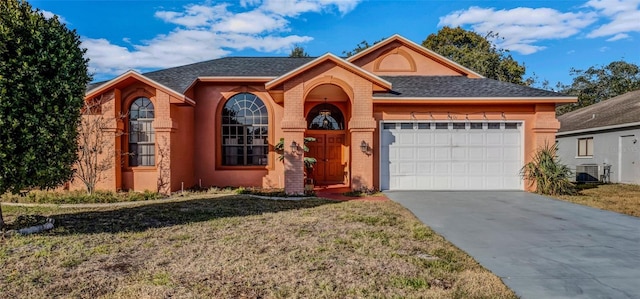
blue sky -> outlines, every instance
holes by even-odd
[[[313,57],[329,52],[342,56],[343,51],[352,49],[363,40],[371,42],[395,34],[399,34],[418,43],[444,26],[459,26],[484,34],[490,31],[497,32],[502,38],[496,42],[500,47],[510,50],[516,60],[527,65],[527,77],[534,74],[543,81],[571,83],[570,68],[584,69],[596,65],[602,66],[619,59],[640,65],[640,0],[611,0],[501,1],[479,0],[451,1],[442,0],[426,1],[306,0],[189,1],[149,0],[33,0],[29,2],[48,16],[57,15],[72,29],[76,29],[83,41],[95,80],[110,79],[132,68],[141,72],[227,56],[286,56],[295,45],[300,45]]]

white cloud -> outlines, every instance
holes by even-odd
[[[44,10],[40,10],[40,11],[46,19],[50,19],[54,17],[55,16],[57,16],[60,23],[65,24],[67,24],[68,23],[65,18],[52,12]]]
[[[606,52],[610,50],[610,48],[605,46],[598,49],[600,50],[598,51],[602,52]]]
[[[545,40],[565,38],[574,35],[597,20],[596,14],[592,12],[561,12],[557,10],[548,8],[533,8],[521,7],[508,10],[504,9],[500,10],[493,8],[470,7],[469,9],[457,11],[440,18],[439,26],[470,26],[475,31],[481,33],[493,32],[499,34],[500,39],[494,41],[501,47],[525,55],[537,52],[546,48],[535,44]]]
[[[233,50],[253,49],[257,51],[282,53],[291,49],[295,45],[311,41],[313,37],[288,34],[290,21],[306,13],[317,13],[336,12],[343,15],[354,9],[361,0],[242,0],[239,7],[233,7],[229,4],[188,4],[178,11],[161,10],[156,12],[154,16],[176,26],[171,32],[158,35],[150,40],[134,43],[128,38],[122,38],[127,47],[115,44],[103,38],[83,38],[83,47],[87,48],[87,55],[90,59],[90,69],[99,77],[119,74],[129,69],[144,70],[177,66],[220,57],[230,54]]]
[[[640,32],[640,0],[592,0],[587,2],[585,6],[597,10],[599,14],[600,14],[609,20],[609,22],[600,26],[588,34],[587,37],[592,38],[614,36],[606,41],[614,41],[630,37],[625,33],[634,32]]]
[[[611,41],[609,42],[625,39],[626,39],[631,37],[627,34],[625,33],[619,33],[614,36],[606,40],[607,41]]]

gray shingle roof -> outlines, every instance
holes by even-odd
[[[489,79],[474,79],[458,76],[380,76],[393,84],[393,93],[375,95],[392,98],[399,97],[555,97],[563,95],[557,93]],[[264,77],[277,77],[285,74],[315,59],[311,57],[300,58],[280,57],[227,57],[192,64],[144,73],[143,75],[179,93],[183,93],[196,78],[205,76]],[[89,91],[105,83],[100,82],[89,85]]]
[[[316,58],[306,57],[302,58],[278,57],[228,57],[167,69],[142,74],[143,75],[168,87],[178,92],[182,93],[197,77],[208,76],[269,77],[267,76],[276,77],[282,75],[311,61]]]
[[[382,94],[375,95],[382,97],[471,97],[556,97],[564,95],[553,92],[519,85],[485,78],[473,79],[461,76],[382,76],[382,78],[392,83],[394,93]]]
[[[623,125],[623,124],[640,122],[640,90],[636,90],[577,110],[564,114],[558,117],[561,124],[560,132],[566,132],[579,130],[592,129],[608,126]]]

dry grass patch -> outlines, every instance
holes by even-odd
[[[195,298],[284,298],[293,297],[316,298],[408,297],[435,298],[515,298],[514,294],[495,276],[477,264],[474,260],[423,225],[407,210],[392,201],[358,201],[340,202],[317,199],[298,201],[278,201],[251,199],[241,195],[105,209],[70,210],[57,208],[39,209],[37,213],[54,217],[60,226],[42,235],[14,237],[0,241],[0,293],[9,298],[73,297],[88,298]],[[6,218],[15,219],[16,215],[32,212],[27,208],[5,207]]]
[[[616,212],[638,217],[640,217],[640,185],[620,184],[606,184],[604,185],[594,185],[593,188],[586,188],[580,191],[578,195],[570,196],[558,196],[558,198],[575,203],[586,205],[592,207]]]

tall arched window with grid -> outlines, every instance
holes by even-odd
[[[129,145],[128,149],[129,153],[129,166],[155,166],[155,134],[153,126],[154,114],[154,105],[148,98],[140,97],[133,101],[129,110]]]
[[[225,103],[222,113],[222,165],[229,166],[258,166],[267,164],[268,144],[268,114],[267,109],[263,101],[258,97],[251,93],[241,93],[232,97]]]

